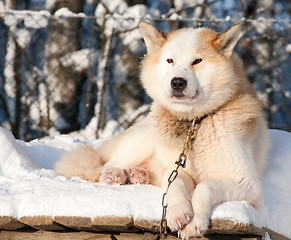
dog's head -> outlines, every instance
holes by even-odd
[[[139,26],[146,44],[148,52],[143,61],[141,76],[142,82],[147,92],[154,101],[173,112],[182,113],[191,113],[197,116],[202,116],[216,110],[220,106],[228,100],[231,96],[237,92],[239,83],[244,77],[242,72],[240,63],[233,53],[234,47],[239,38],[240,30],[240,25],[235,25],[227,31],[222,33],[216,33],[206,28],[194,29],[189,28],[181,29],[171,33],[165,33],[161,32],[150,24],[142,21]]]

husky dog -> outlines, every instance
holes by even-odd
[[[147,48],[147,54],[142,61],[141,80],[145,89],[153,101],[149,115],[142,121],[119,135],[105,142],[97,150],[85,145],[78,147],[71,152],[64,154],[54,168],[57,172],[67,177],[79,176],[90,181],[99,181],[111,184],[148,183],[167,188],[169,175],[176,166],[175,163],[182,150],[187,132],[191,127],[193,119],[197,120],[197,136],[190,140],[186,168],[180,169],[178,176],[168,189],[167,201],[168,205],[168,225],[173,231],[177,230],[183,239],[202,235],[208,227],[211,210],[214,206],[226,201],[248,201],[254,208],[260,205],[261,189],[260,179],[266,163],[269,141],[267,128],[258,99],[246,77],[241,62],[233,51],[240,34],[240,25],[235,25],[225,32],[216,33],[206,28],[193,29],[187,28],[168,33],[161,32],[149,23],[141,22],[139,26]]]

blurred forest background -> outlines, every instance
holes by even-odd
[[[285,0],[110,0],[0,0],[0,125],[12,131],[16,138],[26,140],[65,133],[73,135],[83,140],[106,137],[119,133],[144,117],[149,110],[150,99],[145,94],[139,82],[139,63],[146,50],[137,26],[141,20],[147,20],[164,31],[170,31],[182,27],[209,27],[217,31],[223,31],[234,24],[240,23],[243,29],[242,36],[236,49],[243,60],[249,79],[253,83],[262,102],[270,127],[291,131],[291,21],[291,1]]]

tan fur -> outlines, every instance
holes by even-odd
[[[165,35],[147,23],[141,23],[140,27],[148,49],[148,55],[144,57],[141,75],[141,80],[147,92],[152,97],[153,102],[150,114],[143,121],[127,130],[122,134],[104,143],[95,151],[90,148],[82,147],[64,155],[56,167],[56,171],[68,177],[79,176],[91,181],[95,181],[99,178],[101,170],[105,177],[114,170],[121,169],[118,174],[131,167],[144,167],[150,174],[150,183],[166,189],[169,175],[176,167],[175,163],[184,146],[186,133],[190,129],[194,118],[203,118],[197,127],[197,135],[195,139],[191,140],[187,154],[187,163],[185,169],[180,169],[178,177],[171,185],[168,192],[168,224],[172,230],[178,230],[182,238],[186,239],[201,235],[208,227],[209,216],[212,207],[225,201],[247,201],[254,206],[259,206],[261,194],[260,178],[264,170],[269,144],[267,127],[263,117],[260,105],[251,85],[247,80],[241,62],[232,50],[239,38],[240,26],[235,26],[223,33],[216,33],[208,29],[182,29]],[[174,78],[185,79],[187,86],[180,92],[184,97],[174,97],[175,90],[171,84]],[[196,58],[202,59],[199,64],[192,64]]]

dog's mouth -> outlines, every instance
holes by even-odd
[[[179,92],[172,92],[172,96],[170,97],[175,101],[173,102],[181,103],[185,101],[192,101],[190,102],[197,100],[200,94],[200,93],[197,89],[194,94],[189,96],[185,91]]]

